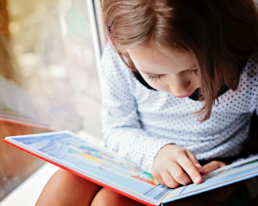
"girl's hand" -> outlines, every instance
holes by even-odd
[[[151,173],[156,180],[161,184],[167,187],[171,188],[175,188],[181,185],[186,185],[192,182],[198,184],[202,182],[202,179],[200,173],[203,169],[196,158],[195,155],[188,150],[184,148],[174,145],[167,145],[160,149],[160,150],[157,154],[154,160]]]
[[[203,166],[203,170],[201,172],[202,175],[206,174],[215,170],[222,167],[227,166],[227,164],[219,161],[213,161]]]

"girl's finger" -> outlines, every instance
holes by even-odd
[[[190,178],[177,163],[174,162],[173,161],[169,167],[169,172],[172,177],[174,180],[182,185],[186,185],[192,182]]]
[[[158,182],[160,184],[167,187],[167,186],[160,175],[155,175],[154,177]]]
[[[186,152],[189,158],[195,165],[199,172],[202,172],[203,168],[200,164],[196,157],[191,151],[187,150],[186,151]]]
[[[190,177],[195,184],[198,184],[202,182],[202,178],[198,170],[193,162],[191,161],[187,155],[180,155],[180,156],[177,161],[178,163],[185,171]],[[173,176],[174,177],[176,181],[178,181],[177,178],[176,178]]]
[[[191,159],[191,161],[195,164],[199,164],[199,162],[196,157],[191,151],[187,150],[186,151],[187,156]]]
[[[180,184],[174,180],[174,179],[168,171],[165,171],[161,173],[161,176],[166,186],[170,188],[178,188],[176,187],[180,186]]]
[[[213,161],[203,166],[203,171],[200,173],[205,174],[206,174],[215,170],[222,167],[226,166],[228,164],[218,161]]]

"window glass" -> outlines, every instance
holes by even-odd
[[[0,5],[1,14],[0,19],[0,115],[1,140],[6,136],[17,135],[67,129],[80,134],[101,138],[101,122],[100,118],[101,106],[101,98],[96,65],[93,48],[86,0],[1,0]],[[0,142],[0,200],[37,169],[43,162],[23,152],[4,144]]]
[[[97,72],[92,45],[90,27],[88,21],[86,4],[84,0],[48,1],[41,1],[21,0],[23,1],[10,0],[10,30],[12,35],[14,55],[20,67],[24,87],[31,95],[38,111],[35,112],[40,123],[45,124],[54,129],[69,129],[73,131],[84,129],[95,135],[99,136],[99,120],[94,117],[99,117],[100,103],[100,94],[97,76]],[[31,4],[31,8],[27,6]]]

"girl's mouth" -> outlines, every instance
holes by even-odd
[[[175,97],[182,98],[183,98],[191,96],[195,91],[194,89],[194,91],[186,95],[181,96],[177,96]]]

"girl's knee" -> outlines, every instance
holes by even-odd
[[[143,205],[128,198],[110,190],[106,188],[104,188],[100,190],[93,200],[91,206],[111,206],[109,205],[116,206],[122,206],[120,205],[127,206],[143,206]]]
[[[84,183],[84,185],[86,180],[85,180],[73,174],[62,169],[58,169],[60,170],[56,171],[50,179],[49,183],[55,188],[55,187],[62,188],[67,187],[67,185],[71,185],[76,188],[82,184]]]
[[[76,179],[77,179],[75,175],[62,169],[60,169],[56,171],[51,178],[52,180],[53,178],[53,181],[61,183],[64,182],[65,184],[68,180],[69,182],[71,181],[76,181]]]
[[[92,204],[90,205],[93,206],[105,206],[112,205],[116,206],[113,204],[111,204],[115,202],[115,203],[119,202],[119,198],[117,193],[116,195],[116,193],[111,191],[111,190],[104,188],[100,190],[97,194],[93,200]]]
[[[101,188],[100,186],[76,175],[74,174],[61,169],[60,169],[51,177],[55,179],[56,184],[62,185],[66,187],[72,188],[76,188],[76,192],[78,192],[80,191],[85,194],[90,193],[97,193]]]
[[[52,205],[90,205],[93,199],[98,192],[101,188],[101,187],[93,183],[64,170],[61,169],[54,173],[54,174],[50,179],[44,188],[38,200],[37,205],[38,206],[51,204]]]
[[[55,172],[53,176],[51,178],[53,182],[54,184],[54,182],[58,185],[69,185],[76,186],[88,184],[91,185],[95,185],[95,184],[88,181],[74,174],[62,169],[59,169],[59,170]]]

